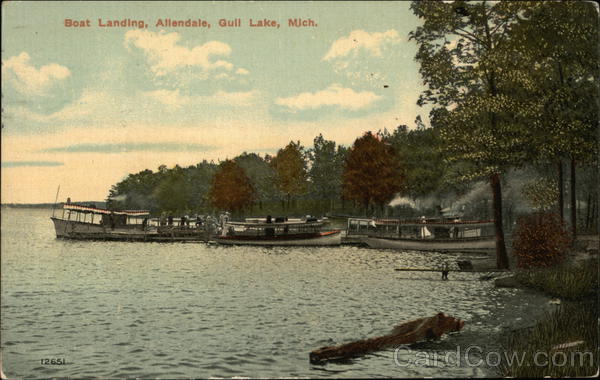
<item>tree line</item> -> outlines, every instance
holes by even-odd
[[[110,189],[107,201],[110,208],[149,209],[155,214],[165,211],[176,214],[230,211],[240,215],[254,213],[324,214],[336,211],[362,215],[368,213],[373,214],[385,209],[386,205],[400,192],[416,197],[430,193],[440,186],[443,163],[439,158],[439,133],[430,127],[410,131],[407,126],[401,125],[392,134],[387,131],[367,132],[356,140],[350,148],[327,139],[321,134],[314,138],[312,147],[306,148],[297,141],[291,141],[274,155],[263,155],[244,152],[235,158],[216,163],[205,160],[193,166],[168,168],[162,164],[156,172],[148,169],[129,175]]]

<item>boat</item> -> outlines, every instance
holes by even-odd
[[[427,219],[423,217],[417,220],[348,218],[347,236],[357,238],[370,248],[445,252],[450,251],[473,252],[487,252],[495,250],[494,220],[474,221],[465,221],[458,219]]]
[[[341,244],[341,230],[323,230],[324,220],[320,220],[313,218],[291,220],[291,219],[278,218],[273,222],[270,217],[265,218],[257,218],[247,219],[242,222],[235,222],[226,220],[222,224],[222,234],[213,238],[218,244],[229,245],[279,246],[335,246]]]
[[[149,210],[111,210],[98,208],[93,205],[79,205],[68,202],[62,207],[62,214],[59,218],[53,214],[51,220],[53,221],[57,238],[87,240],[147,241],[207,241],[210,235],[204,226],[197,225],[191,226],[185,218],[170,219],[168,224],[156,218],[150,218]]]

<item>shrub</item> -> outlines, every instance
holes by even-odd
[[[514,235],[513,250],[513,254],[517,257],[518,261],[517,265],[522,268],[551,266],[560,263],[564,258],[571,243],[570,234],[566,229],[564,224],[556,214],[543,212],[540,212],[520,217],[517,222],[517,228]]]

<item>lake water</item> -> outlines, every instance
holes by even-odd
[[[143,243],[66,241],[55,238],[49,210],[2,209],[1,242],[1,338],[3,371],[9,378],[96,377],[182,378],[187,377],[413,377],[434,376],[455,377],[496,375],[495,367],[460,365],[449,362],[404,364],[417,354],[442,354],[477,343],[484,349],[495,349],[500,336],[515,325],[529,323],[547,309],[548,299],[521,290],[495,289],[492,281],[480,281],[477,273],[450,273],[450,281],[441,281],[439,272],[395,272],[397,267],[435,267],[447,261],[454,265],[457,256],[429,253],[383,251],[346,246],[331,248],[261,248],[212,246],[199,243]],[[439,311],[466,320],[465,330],[444,337],[439,341],[414,344],[395,356],[394,350],[381,351],[346,363],[310,365],[308,352],[321,347],[387,334],[393,326],[407,320],[433,315]],[[41,365],[41,359],[65,358],[67,365]]]

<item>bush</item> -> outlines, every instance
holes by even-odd
[[[565,258],[567,251],[571,244],[571,237],[564,224],[556,214],[543,212],[540,212],[529,215],[523,216],[518,219],[513,245],[513,254],[517,257],[518,261],[517,265],[522,268],[551,266],[559,263]]]

